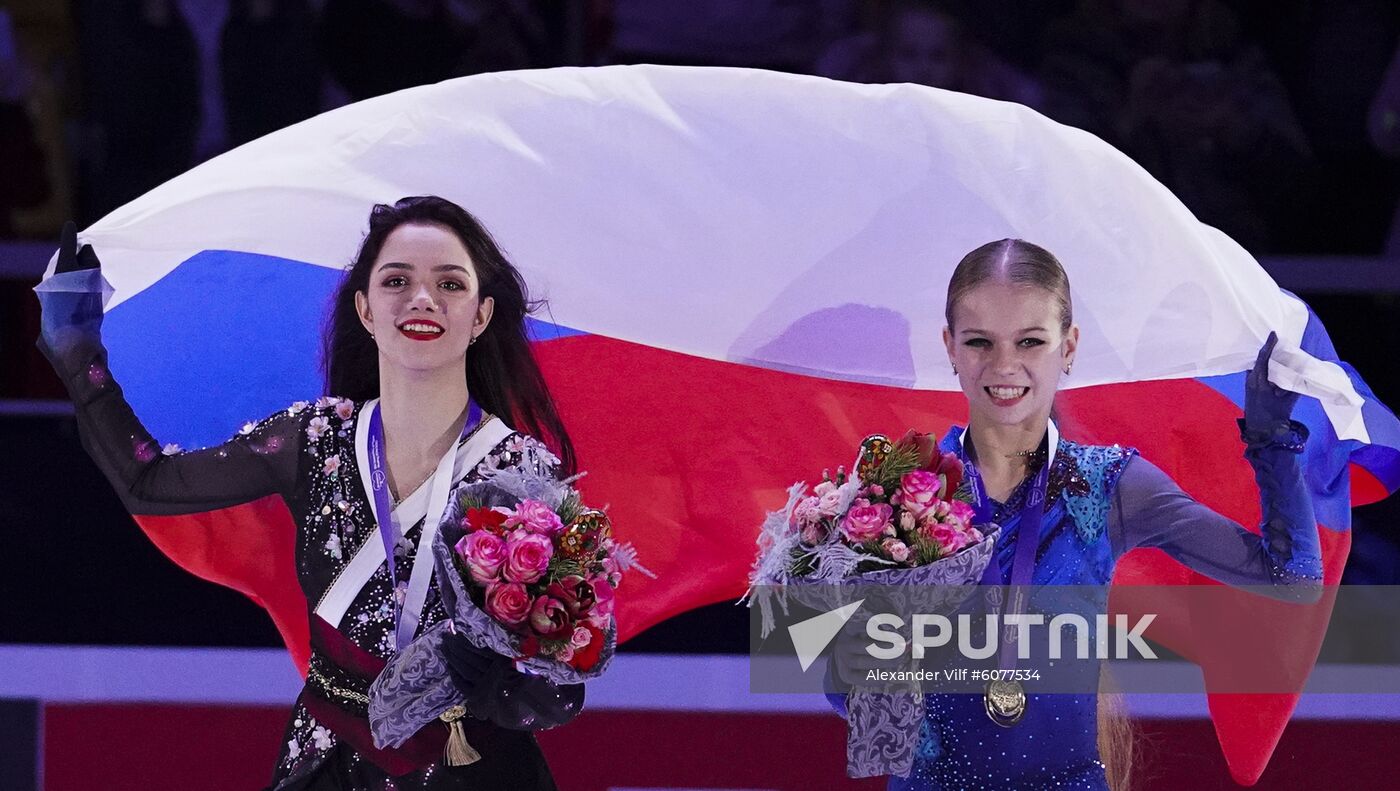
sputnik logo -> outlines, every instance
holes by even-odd
[[[788,626],[789,634],[803,671],[805,673],[861,606],[863,599]]]

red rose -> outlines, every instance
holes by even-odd
[[[485,530],[501,536],[504,532],[504,524],[507,519],[506,515],[489,508],[472,508],[467,511],[465,521],[470,531]]]
[[[594,626],[586,624],[582,626],[590,631],[592,638],[585,646],[576,650],[569,664],[582,671],[588,671],[594,668],[600,660],[605,641],[603,631]]]
[[[946,479],[946,485],[942,493],[942,499],[951,500],[957,491],[964,477],[964,468],[960,459],[955,453],[945,452],[940,455],[928,469],[936,475],[943,475]]]
[[[540,637],[551,640],[557,640],[572,634],[573,626],[570,616],[562,603],[548,595],[544,595],[535,600],[529,615],[529,624],[534,633]]]
[[[917,450],[919,457],[919,469],[935,472],[933,466],[940,457],[937,438],[931,434],[920,434],[911,429],[895,444],[901,447],[912,447]]]
[[[562,603],[572,618],[576,620],[586,616],[587,612],[594,606],[597,600],[594,588],[583,577],[576,575],[570,575],[550,584],[546,591],[546,595],[553,597]]]

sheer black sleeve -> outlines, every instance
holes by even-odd
[[[83,446],[115,488],[130,513],[163,515],[200,512],[236,505],[274,494],[289,496],[295,485],[304,412],[283,411],[244,428],[236,437],[219,446],[182,453],[172,446],[163,446],[147,431],[128,404],[109,367],[100,332],[102,315],[101,276],[95,269],[56,274],[37,289],[42,306],[44,330],[38,344],[60,378],[73,401]]]

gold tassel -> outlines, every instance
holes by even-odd
[[[467,741],[464,729],[461,720],[466,714],[466,708],[457,704],[441,714],[439,718],[449,725],[449,736],[445,750],[445,760],[448,766],[465,766],[480,760],[481,756]]]

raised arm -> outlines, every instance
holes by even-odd
[[[78,251],[72,223],[65,226],[56,274],[36,288],[42,306],[42,331],[38,344],[67,389],[75,407],[82,443],[133,514],[174,514],[207,511],[252,501],[268,495],[291,493],[296,479],[302,417],[284,411],[253,425],[223,445],[187,453],[164,447],[146,430],[127,403],[108,366],[107,353],[101,338],[104,283],[96,256],[88,245]]]
[[[1321,550],[1314,511],[1299,459],[1308,435],[1306,428],[1289,417],[1297,396],[1279,389],[1267,381],[1267,363],[1276,339],[1271,335],[1247,381],[1245,418],[1239,421],[1246,457],[1255,472],[1263,518],[1260,536],[1192,499],[1168,475],[1144,459],[1135,458],[1128,463],[1117,486],[1109,516],[1110,537],[1116,555],[1136,547],[1158,547],[1191,568],[1218,581],[1233,585],[1284,585],[1316,589],[1322,578]]]

